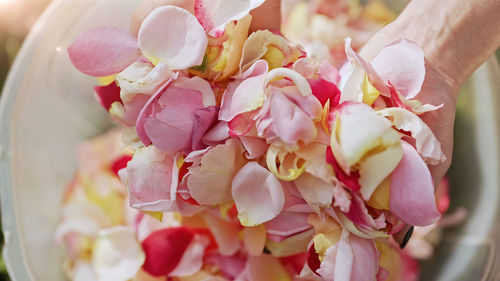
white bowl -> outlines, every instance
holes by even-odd
[[[62,270],[64,249],[55,243],[53,237],[58,221],[58,213],[63,192],[75,170],[75,146],[83,140],[95,136],[111,126],[105,112],[93,98],[93,87],[95,80],[76,71],[70,63],[66,53],[66,48],[78,34],[95,26],[112,25],[127,29],[134,8],[139,0],[58,0],[49,7],[27,38],[10,73],[4,88],[0,108],[0,177],[2,222],[6,242],[3,253],[12,281],[56,281],[65,280]],[[500,122],[500,71],[496,60],[492,58],[478,70],[467,84],[459,100],[459,111],[457,118],[454,162],[450,172],[452,199],[452,209],[462,205],[469,210],[469,217],[462,226],[451,229],[444,234],[445,242],[438,247],[435,258],[424,264],[423,280],[500,280],[500,261],[496,255],[500,239],[499,206],[499,137],[497,132]]]

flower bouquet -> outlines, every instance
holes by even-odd
[[[356,280],[399,280],[404,267],[399,247],[391,237],[407,225],[422,226],[436,222],[441,215],[436,204],[433,181],[428,166],[445,160],[437,139],[419,116],[442,107],[420,103],[416,98],[425,77],[424,53],[419,46],[409,40],[399,40],[383,48],[370,63],[352,50],[349,37],[345,41],[345,53],[349,61],[338,70],[327,61],[318,61],[301,47],[268,30],[259,30],[250,34],[251,10],[262,4],[264,0],[232,1],[197,0],[193,13],[179,7],[165,6],[155,9],[142,23],[137,38],[115,27],[100,27],[82,34],[68,49],[71,61],[82,73],[111,80],[110,84],[95,87],[97,99],[116,121],[124,127],[121,138],[127,150],[118,152],[102,141],[88,147],[90,170],[78,173],[67,197],[61,225],[57,237],[68,245],[72,262],[67,266],[74,280]]]

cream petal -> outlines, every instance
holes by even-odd
[[[159,62],[164,62],[168,64],[172,70],[177,70],[184,69],[202,64],[203,59],[208,42],[206,34],[203,28],[195,17],[188,10],[173,6],[164,6],[157,8],[146,17],[141,26],[138,35],[138,44],[141,51],[149,60],[155,64]]]

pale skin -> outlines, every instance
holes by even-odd
[[[361,51],[361,56],[369,61],[385,46],[401,38],[409,39],[419,44],[424,50],[426,62],[426,75],[421,93],[416,98],[422,102],[435,105],[444,104],[443,108],[437,111],[425,114],[422,118],[433,131],[441,143],[442,147],[447,159],[444,163],[429,167],[436,184],[440,181],[450,166],[453,146],[453,128],[455,117],[455,109],[456,101],[460,87],[475,70],[490,57],[500,45],[500,0],[412,0],[397,19],[380,30],[365,44]],[[280,29],[281,18],[280,13],[281,0],[267,0],[265,4],[253,11],[252,30],[267,29],[276,31]],[[155,8],[164,5],[176,5],[193,11],[194,0],[143,0],[134,15],[131,27],[131,33],[137,34],[141,21]]]

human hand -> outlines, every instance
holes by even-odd
[[[281,0],[266,0],[261,6],[251,11],[252,19],[252,23],[250,28],[250,32],[261,29],[267,29],[273,31],[279,31],[281,23]],[[142,21],[155,9],[161,6],[168,5],[178,6],[187,10],[194,14],[195,0],[142,0],[140,4],[135,10],[131,24],[130,30],[133,35],[137,36]]]

